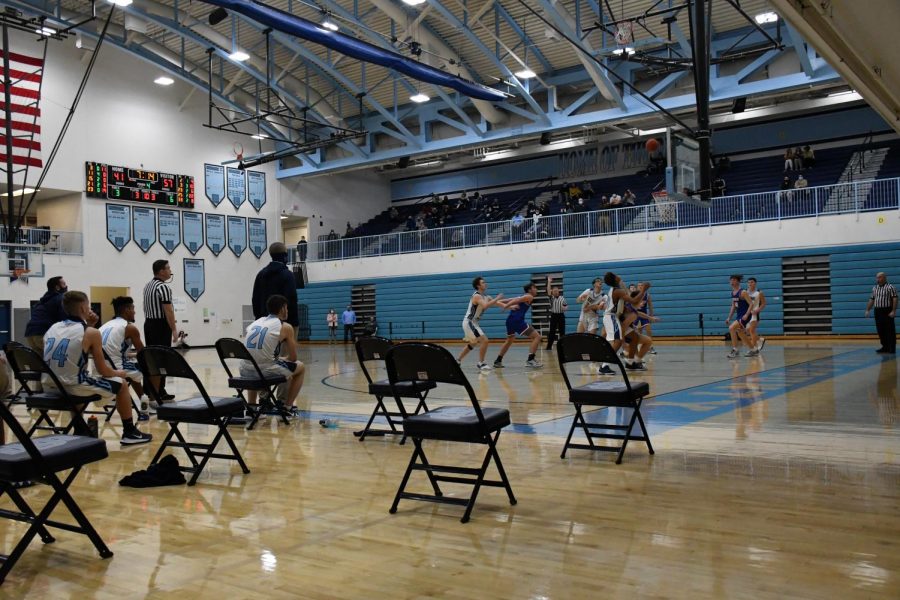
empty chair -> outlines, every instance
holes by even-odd
[[[251,420],[246,429],[251,430],[270,404],[285,424],[290,424],[289,418],[290,412],[276,396],[277,387],[288,380],[283,376],[263,373],[258,364],[246,347],[240,340],[229,338],[218,339],[215,345],[218,356],[228,376],[228,384],[229,388],[235,389],[247,408],[251,416]],[[233,374],[227,360],[243,360],[251,363],[256,373],[255,377],[246,377],[241,375],[239,366]],[[243,394],[245,390],[263,392],[257,398],[257,403],[251,405]]]
[[[55,539],[46,528],[51,527],[87,535],[102,558],[108,558],[113,555],[70,494],[68,489],[84,465],[104,459],[108,456],[106,444],[103,440],[80,436],[60,435],[50,435],[31,439],[5,404],[0,403],[0,427],[4,421],[18,441],[0,446],[0,498],[5,494],[11,499],[17,510],[0,509],[0,517],[31,524],[8,555],[0,555],[0,584],[4,581],[35,536],[39,535],[43,543],[53,543]],[[36,513],[12,483],[26,480],[35,481],[51,486],[53,493]],[[77,525],[50,520],[51,515],[60,502],[64,504],[76,521]],[[62,481],[58,476],[58,472],[70,470]],[[11,538],[14,530],[9,529],[4,537]]]
[[[49,431],[55,434],[67,433],[74,428],[76,433],[85,434],[88,429],[82,415],[88,404],[102,399],[99,395],[83,396],[73,396],[67,392],[65,387],[43,358],[30,348],[17,344],[7,344],[6,349],[7,359],[17,380],[25,394],[26,407],[38,411],[39,415],[27,433],[30,438],[37,430]],[[55,386],[54,391],[32,392],[29,387],[29,382],[40,381],[43,375],[47,375]],[[50,415],[50,411],[62,411],[71,413],[70,422],[64,427],[56,425]]]
[[[507,409],[490,408],[482,409],[471,386],[456,359],[447,349],[433,344],[417,343],[404,343],[392,347],[387,351],[386,364],[390,383],[396,389],[401,382],[425,381],[463,386],[468,396],[470,406],[444,406],[419,414],[409,416],[403,419],[404,434],[413,441],[415,448],[390,509],[391,514],[395,513],[401,499],[409,499],[466,506],[461,522],[466,523],[469,519],[481,486],[504,487],[511,505],[517,504],[496,447],[501,430],[510,424],[510,415]],[[438,465],[428,462],[423,446],[423,440],[438,440],[486,445],[486,452],[480,467],[469,467]],[[406,492],[406,488],[413,471],[425,471],[434,494]],[[440,486],[442,482],[474,486],[469,498],[454,498],[445,496]],[[488,480],[484,477],[492,461],[499,474],[500,480]]]
[[[392,346],[392,342],[385,338],[372,336],[358,338],[355,345],[360,366],[368,383],[368,393],[376,398],[376,404],[365,428],[355,433],[361,442],[368,435],[402,434],[402,419],[410,414],[403,402],[403,398],[419,400],[411,414],[416,414],[428,410],[425,400],[429,391],[437,385],[432,381],[420,381],[398,382],[393,389],[389,380],[374,380],[367,364],[376,361],[383,364],[388,351]],[[397,411],[389,411],[383,402],[386,397],[399,397]],[[385,418],[389,429],[376,429],[371,426],[377,417]],[[401,444],[406,443],[403,437]]]
[[[14,377],[19,385],[18,389],[7,398],[7,406],[11,406],[14,404],[24,404],[26,395],[33,393],[31,389],[27,385],[23,385],[21,381]],[[26,374],[22,373],[25,383],[40,384],[40,373],[30,373]],[[10,341],[3,349],[8,352],[9,348],[23,345],[14,341]]]
[[[629,440],[645,441],[650,454],[654,453],[640,410],[643,399],[651,392],[646,382],[631,383],[617,354],[607,340],[599,336],[582,333],[566,335],[558,341],[557,351],[560,369],[569,393],[569,400],[575,407],[575,414],[560,457],[564,458],[569,448],[617,452],[616,463],[620,464]],[[575,362],[603,362],[618,366],[624,381],[594,381],[573,388],[565,365]],[[584,415],[583,406],[626,408],[633,411],[628,424],[607,422],[597,423],[588,422]],[[576,427],[580,427],[587,438],[587,444],[570,443]],[[610,446],[595,444],[594,438],[621,440],[621,446]],[[642,435],[633,435],[633,429],[636,423],[640,424]]]
[[[167,447],[182,448],[188,457],[192,466],[180,467],[184,471],[192,473],[187,485],[194,485],[210,458],[216,458],[237,461],[244,474],[250,472],[227,429],[229,420],[243,411],[244,401],[239,397],[210,397],[197,376],[181,355],[171,347],[149,346],[138,352],[138,364],[147,384],[147,393],[158,402],[157,419],[168,422],[170,429],[150,465],[156,464]],[[149,382],[149,377],[162,376],[169,378],[179,378],[191,380],[199,392],[199,396],[179,401],[160,403],[158,391]],[[213,425],[218,429],[211,443],[187,442],[179,428],[180,423]],[[231,450],[230,454],[214,453],[216,446],[223,437]],[[171,441],[174,436],[178,441]]]

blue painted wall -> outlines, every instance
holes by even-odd
[[[564,292],[570,303],[567,319],[567,330],[575,331],[579,312],[574,300],[590,283],[593,278],[613,269],[627,281],[649,280],[653,282],[652,296],[656,313],[663,320],[653,326],[656,336],[699,335],[698,313],[705,314],[706,335],[725,333],[723,321],[729,309],[729,274],[737,273],[756,277],[769,302],[760,328],[763,333],[781,334],[783,320],[781,261],[784,256],[831,255],[833,331],[841,334],[874,332],[873,322],[862,317],[876,271],[900,274],[900,243],[821,248],[635,261],[613,261],[582,265],[517,269],[482,273],[473,272],[313,284],[299,292],[300,302],[308,306],[313,340],[326,339],[325,313],[332,306],[340,313],[350,300],[352,284],[376,284],[377,314],[381,334],[388,335],[389,324],[393,322],[395,338],[462,339],[461,322],[471,290],[471,279],[479,274],[487,278],[491,296],[503,291],[507,297],[518,294],[533,272],[562,271],[564,278]],[[503,311],[493,307],[482,319],[482,325],[491,339],[505,336]]]

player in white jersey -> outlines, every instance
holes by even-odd
[[[584,333],[596,334],[599,324],[599,315],[597,311],[603,309],[605,305],[605,297],[602,291],[602,280],[599,278],[595,278],[592,283],[592,287],[587,289],[578,296],[577,301],[582,304],[582,309],[577,328],[577,332]]]
[[[133,298],[125,296],[120,296],[111,300],[115,316],[100,327],[100,331],[104,354],[109,357],[113,368],[125,371],[128,384],[134,389],[137,395],[139,405],[143,406],[142,400],[144,392],[141,382],[142,375],[137,364],[133,359],[132,354],[141,351],[144,346],[142,342],[140,332],[134,324],[135,310]],[[139,415],[139,420],[145,420],[146,415]]]
[[[116,408],[123,422],[124,432],[120,442],[125,445],[151,442],[152,436],[139,431],[133,421],[131,399],[127,386],[122,383],[127,374],[124,370],[112,368],[103,356],[102,338],[99,331],[85,323],[91,312],[88,297],[83,292],[69,291],[63,296],[63,308],[69,318],[53,325],[44,336],[44,359],[69,394],[75,397],[99,395],[102,401],[109,401],[115,398]],[[93,377],[88,370],[88,357],[93,358],[95,367],[101,377]],[[55,384],[47,377],[43,380],[44,390],[52,390]],[[75,432],[82,435],[86,432]]]
[[[748,278],[748,284],[747,295],[751,298],[750,308],[745,318],[750,317],[745,323],[746,329],[751,338],[751,347],[759,353],[764,347],[766,339],[758,335],[758,328],[761,318],[761,312],[766,306],[766,299],[764,293],[757,289],[757,281],[755,277]]]
[[[485,361],[489,340],[479,325],[479,321],[484,310],[494,306],[504,298],[502,293],[495,298],[485,295],[487,283],[483,277],[477,277],[472,280],[472,285],[475,291],[470,298],[462,324],[466,344],[457,360],[461,363],[468,353],[472,351],[477,344],[479,348],[479,360],[476,365],[479,370],[486,371],[491,368]]]
[[[288,301],[283,295],[273,295],[268,298],[266,307],[269,314],[251,323],[246,330],[245,345],[262,371],[264,375],[283,375],[289,383],[284,403],[288,410],[292,408],[303,384],[305,373],[305,364],[297,360],[297,349],[296,338],[293,327],[285,321],[288,317]],[[239,369],[242,377],[258,377],[258,374],[250,361],[243,361]],[[249,404],[256,404],[257,391],[247,390]]]
[[[651,287],[649,282],[639,283],[638,288],[638,293],[632,296],[620,277],[612,272],[607,272],[604,276],[604,283],[609,286],[608,301],[604,314],[604,327],[607,339],[617,352],[627,339],[630,346],[625,362],[626,368],[630,370],[646,370],[642,360],[650,348],[651,340],[646,336],[632,329],[630,325],[636,317],[636,312],[625,327],[619,317],[619,308],[628,305],[635,307],[640,306],[647,291]]]

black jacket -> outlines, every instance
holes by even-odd
[[[284,296],[288,301],[288,317],[286,321],[296,328],[299,326],[296,285],[294,275],[285,264],[277,261],[273,261],[257,274],[253,287],[252,302],[254,317],[258,319],[268,315],[269,313],[266,307],[266,303],[269,297],[276,294]]]
[[[63,309],[62,303],[63,293],[58,291],[52,292],[48,291],[42,297],[32,310],[30,319],[26,326],[25,333],[25,337],[35,336],[39,335],[43,336],[50,327],[57,322],[64,320],[68,318]]]

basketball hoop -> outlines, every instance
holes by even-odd
[[[652,192],[652,196],[657,203],[666,202],[668,199],[668,193],[665,189],[660,191],[656,191]]]
[[[243,154],[244,150],[242,144],[239,142],[234,142],[233,145],[232,152],[238,162],[243,160]]]
[[[618,25],[614,38],[617,45],[624,46],[632,43],[634,39],[633,33],[634,23],[629,20]]]
[[[25,268],[15,268],[13,270],[11,279],[12,281],[21,280],[27,283],[30,270]]]

